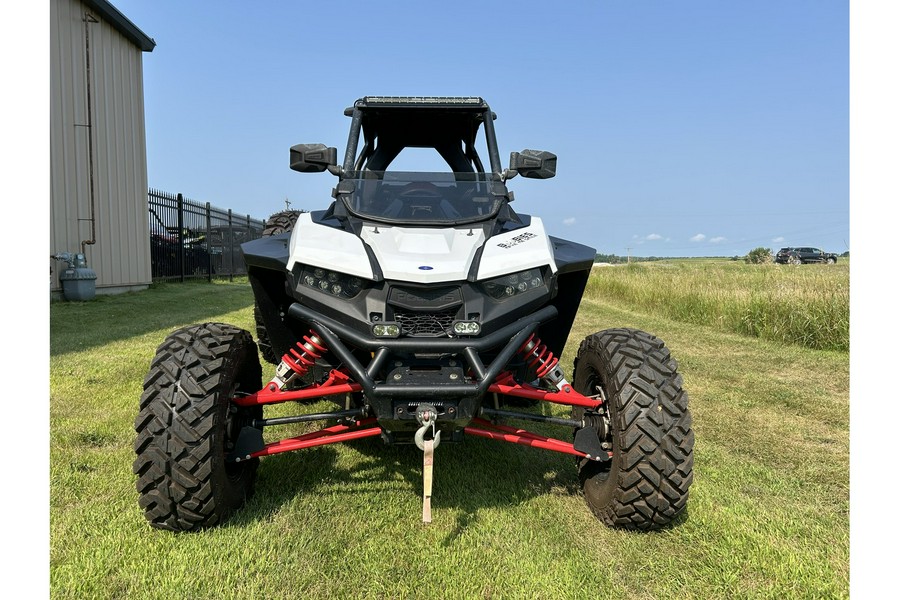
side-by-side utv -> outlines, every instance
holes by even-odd
[[[242,246],[254,297],[258,339],[264,358],[275,364],[274,375],[264,384],[257,344],[249,332],[223,323],[205,323],[176,330],[160,346],[147,374],[137,419],[134,469],[140,503],[154,528],[192,530],[220,523],[253,493],[259,459],[272,454],[377,436],[387,444],[413,444],[424,452],[424,520],[430,520],[431,462],[438,445],[477,437],[572,455],[576,463],[587,504],[604,523],[625,528],[654,529],[668,525],[684,510],[693,476],[693,435],[686,397],[676,363],[660,338],[635,329],[608,329],[586,337],[578,349],[571,383],[558,363],[594,262],[595,249],[549,235],[541,218],[515,213],[508,184],[515,175],[546,180],[556,174],[556,155],[542,151],[512,152],[508,167],[502,166],[490,106],[477,97],[367,97],[358,100],[344,113],[351,118],[349,140],[341,163],[334,147],[309,143],[290,148],[290,167],[298,172],[328,172],[337,177],[332,203],[322,210],[292,214],[263,237]],[[267,426],[322,421],[323,429],[288,439],[268,439]],[[559,437],[546,437],[523,428],[529,421],[559,426]],[[297,414],[266,419],[265,406],[290,402]],[[548,416],[528,406],[545,402],[571,407],[563,416]],[[334,411],[311,413],[302,408],[325,398],[335,401]],[[443,168],[418,169],[429,157],[435,157]]]

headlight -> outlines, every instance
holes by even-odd
[[[358,295],[364,286],[364,281],[357,277],[320,268],[305,267],[301,272],[300,281],[301,285],[341,298],[350,299]]]
[[[487,295],[497,300],[504,300],[522,293],[544,286],[544,280],[540,268],[534,268],[484,281],[481,285]]]

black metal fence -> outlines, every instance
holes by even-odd
[[[150,188],[148,195],[152,275],[154,280],[181,281],[192,278],[231,277],[247,273],[240,251],[240,244],[260,237],[265,223],[246,215],[234,215],[231,210],[225,210],[184,198],[181,194],[172,194]]]

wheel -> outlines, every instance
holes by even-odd
[[[262,233],[263,237],[271,236],[292,231],[302,211],[294,210],[289,210],[273,214],[267,220]],[[281,361],[281,356],[275,353],[258,305],[254,303],[254,318],[257,337],[260,353],[267,362],[277,365]]]
[[[271,215],[267,220],[261,236],[270,236],[292,231],[300,215],[304,211],[294,210],[287,210]]]
[[[836,259],[833,257],[829,257],[828,259],[827,257],[826,263],[830,265],[836,264]]]
[[[238,463],[226,462],[226,456],[233,446],[241,429],[262,416],[262,407],[240,408],[229,401],[236,395],[257,392],[261,387],[261,370],[256,346],[249,332],[225,324],[207,323],[184,328],[171,333],[159,347],[145,379],[139,414],[134,422],[137,436],[134,448],[137,456],[133,465],[140,505],[152,527],[174,531],[189,531],[216,525],[225,519],[251,496],[254,490],[258,459]]]
[[[801,265],[802,261],[800,257],[795,255],[796,256],[792,256],[789,260],[790,264],[797,265]]]
[[[592,396],[599,394],[605,399],[606,412],[585,415],[584,409],[574,409],[573,416],[592,424],[613,454],[610,461],[602,462],[579,458],[578,469],[585,499],[594,514],[607,525],[628,529],[653,530],[668,526],[685,508],[693,475],[693,435],[687,395],[682,388],[682,378],[677,372],[677,364],[660,338],[642,331],[622,328],[602,331],[587,337],[580,346],[576,359],[573,386],[582,394]]]

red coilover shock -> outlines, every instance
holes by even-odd
[[[316,361],[322,357],[328,350],[321,339],[314,330],[310,330],[309,335],[303,336],[304,343],[297,342],[296,348],[290,348],[288,352],[283,355],[281,362],[276,368],[276,377],[271,381],[281,390],[290,380],[296,377],[301,377],[307,374]]]
[[[303,337],[305,343],[301,344],[299,341],[296,345],[297,349],[292,348],[281,358],[286,364],[300,376],[305,375],[318,359],[322,357],[328,350],[316,333],[310,329],[310,334]]]
[[[544,378],[551,375],[555,375],[554,371],[559,362],[559,358],[555,357],[545,344],[533,333],[518,351],[518,352],[526,362],[529,368],[534,370],[536,374],[539,378]],[[563,376],[560,372],[559,377]]]

